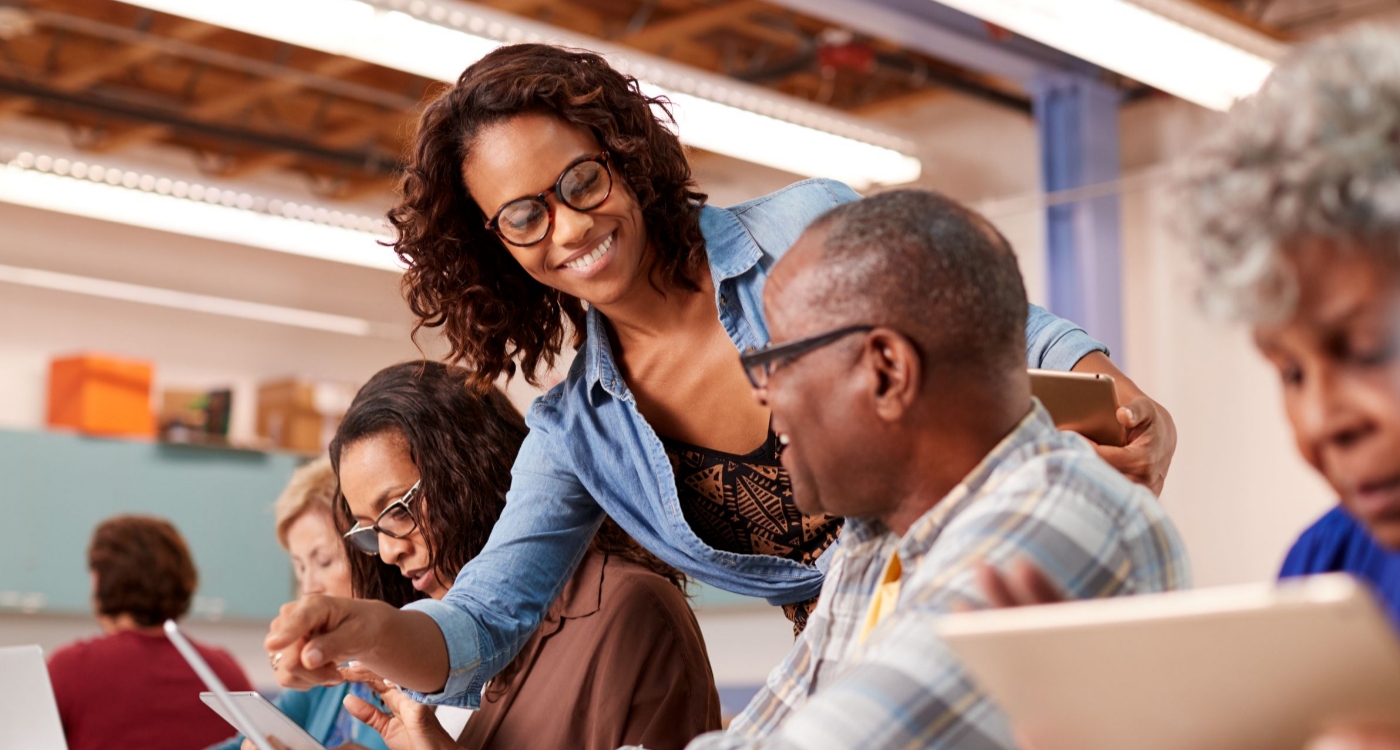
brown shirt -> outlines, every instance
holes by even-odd
[[[538,629],[505,671],[490,682],[483,692],[481,709],[472,716],[458,742],[470,750],[614,750],[624,745],[643,745],[650,750],[678,750],[698,734],[720,728],[719,702],[705,646],[696,620],[681,592],[664,578],[636,564],[590,550]]]

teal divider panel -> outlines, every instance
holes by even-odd
[[[743,608],[766,608],[771,606],[762,598],[750,597],[734,593],[706,584],[692,580],[689,585],[689,590],[691,594],[690,603],[694,609]]]
[[[172,522],[186,539],[198,567],[200,582],[193,616],[269,619],[293,596],[293,579],[288,559],[275,540],[271,506],[302,459],[296,455],[176,446],[155,443],[88,438],[70,434],[0,431],[0,514],[4,537],[0,542],[0,607],[73,612],[90,612],[90,578],[86,568],[86,547],[97,523],[113,515],[135,513],[160,516]]]

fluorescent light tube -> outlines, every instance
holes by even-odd
[[[900,184],[917,179],[922,169],[909,142],[872,129],[833,110],[562,30],[452,0],[239,0],[233,3],[204,0],[122,0],[127,3],[303,47],[357,59],[443,81],[454,81],[469,64],[504,42],[543,41],[598,50],[616,66],[647,84],[649,93],[664,93],[675,102],[679,137],[689,145],[806,176],[836,178],[862,189],[874,184]]]
[[[1275,61],[1285,54],[1288,46],[1184,0],[939,0],[941,3],[1215,111],[1228,109],[1236,100],[1254,93],[1273,69]]]
[[[346,316],[172,290],[29,268],[0,265],[0,282],[176,309],[363,337],[402,338],[404,332],[392,325]]]
[[[344,263],[400,272],[402,268],[393,250],[378,243],[390,239],[387,235],[355,228],[371,222],[367,217],[340,215],[342,227],[310,220],[319,214],[331,215],[327,209],[273,201],[142,174],[102,168],[25,152],[0,167],[0,201],[79,216]],[[264,210],[249,210],[255,202],[264,205]],[[268,204],[282,215],[267,213]],[[206,196],[220,199],[219,203],[200,198]]]

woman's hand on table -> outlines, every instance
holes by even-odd
[[[386,680],[376,679],[365,683],[375,690],[389,711],[382,711],[357,696],[351,695],[345,698],[344,707],[353,716],[379,733],[390,750],[457,750],[459,746],[437,721],[434,708],[414,701]]]
[[[1174,421],[1167,410],[1144,393],[1101,352],[1094,352],[1080,360],[1072,369],[1077,372],[1100,373],[1113,377],[1120,405],[1116,415],[1126,434],[1126,443],[1123,447],[1097,446],[1098,455],[1130,479],[1149,488],[1155,494],[1160,495],[1177,445],[1177,434]]]

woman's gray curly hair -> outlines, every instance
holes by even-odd
[[[1298,295],[1289,255],[1301,239],[1325,238],[1357,251],[1373,253],[1392,263],[1400,259],[1400,115],[1400,35],[1368,27],[1301,47],[1278,67],[1258,93],[1233,107],[1223,128],[1187,164],[1180,182],[1187,234],[1204,272],[1201,294],[1208,310],[1252,322],[1278,321],[1291,314]]]

